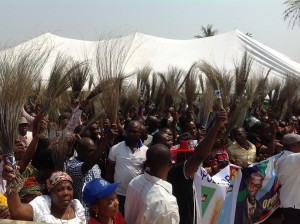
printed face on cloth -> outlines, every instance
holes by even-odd
[[[249,192],[249,196],[248,198],[250,203],[253,204],[255,203],[255,198],[257,193],[262,187],[263,182],[264,178],[264,176],[260,173],[253,173],[249,178],[247,187]]]

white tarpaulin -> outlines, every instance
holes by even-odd
[[[223,68],[230,70],[234,68],[234,63],[237,63],[241,58],[245,48],[252,55],[255,62],[253,68],[266,71],[272,69],[271,75],[280,77],[284,77],[287,74],[295,74],[300,76],[300,64],[286,56],[260,43],[254,39],[245,35],[237,30],[211,37],[187,40],[177,40],[161,38],[140,33],[136,33],[115,39],[107,40],[126,44],[130,50],[128,54],[128,60],[125,68],[125,72],[132,72],[147,65],[152,67],[155,72],[165,72],[169,66],[175,66],[187,70],[193,63],[204,59],[222,69]],[[99,42],[95,41],[78,40],[61,37],[48,33],[42,35],[15,47],[15,49],[22,49],[26,46],[33,46],[44,42],[46,46],[54,49],[52,56],[44,70],[43,79],[47,79],[56,54],[61,53],[76,60],[88,60],[95,63],[95,53]],[[107,41],[101,41],[100,43],[105,45]]]

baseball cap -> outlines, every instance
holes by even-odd
[[[28,123],[25,117],[20,117],[18,121],[18,124],[28,124]]]
[[[282,141],[283,145],[290,145],[295,143],[300,142],[300,135],[292,133],[284,135]]]
[[[102,178],[96,178],[86,184],[83,191],[83,199],[84,203],[88,206],[90,206],[95,203],[98,199],[105,197],[111,194],[115,191],[119,184],[120,183],[114,183],[112,184],[108,182]]]

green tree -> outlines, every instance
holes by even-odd
[[[283,3],[286,5],[287,5],[287,9],[283,12],[284,16],[284,21],[289,20],[288,25],[292,27],[292,30],[297,23],[300,28],[300,0],[287,0]]]
[[[202,26],[201,25],[202,36],[200,35],[193,36],[196,38],[201,38],[213,36],[217,34],[218,30],[213,30],[213,26],[212,24],[208,24],[206,27]]]

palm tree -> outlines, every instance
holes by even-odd
[[[298,23],[299,28],[300,26],[300,0],[287,0],[283,3],[289,7],[283,12],[284,14],[284,20],[289,20],[289,26],[291,25],[292,29]]]
[[[217,34],[218,30],[213,30],[213,26],[212,24],[208,24],[206,27],[202,26],[201,25],[202,36],[198,35],[194,36],[196,38],[201,38],[213,36]]]

